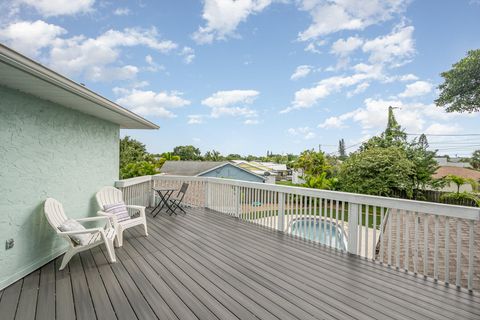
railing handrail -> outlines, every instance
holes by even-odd
[[[299,187],[278,185],[219,178],[166,175],[157,174],[152,176],[146,176],[117,181],[114,186],[120,187],[124,187],[152,180],[202,181],[207,182],[241,187],[254,188],[284,193],[296,194],[315,197],[332,199],[333,200],[372,206],[385,207],[401,210],[458,218],[480,221],[480,208],[469,207],[454,205],[437,203],[415,200],[401,199],[385,197],[352,193]]]

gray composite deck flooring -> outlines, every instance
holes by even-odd
[[[116,249],[117,263],[108,264],[103,246],[76,256],[63,271],[58,271],[60,259],[51,262],[0,292],[0,319],[200,319],[480,319],[480,298],[478,293],[470,294],[377,264],[248,223],[205,209],[187,209],[188,215],[169,216],[161,213],[156,218],[148,217],[149,237],[143,236],[142,227],[130,229],[126,234],[123,248]]]

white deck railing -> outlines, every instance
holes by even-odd
[[[170,187],[179,188],[184,181],[190,184],[184,200],[185,205],[208,208],[266,228],[287,233],[307,241],[311,241],[372,260],[397,269],[418,274],[471,290],[480,290],[480,251],[476,244],[480,236],[480,208],[467,207],[339,192],[215,178],[154,175],[135,178],[116,182],[116,186],[122,190],[127,204],[153,205],[155,197],[152,187]]]

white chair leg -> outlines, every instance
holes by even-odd
[[[77,251],[73,249],[75,248],[70,248],[64,255],[59,271],[63,270],[69,262],[76,252]]]
[[[145,220],[144,224],[144,228],[145,236],[148,236],[147,224]]]
[[[117,233],[115,240],[115,246],[118,247],[122,247],[123,245],[123,230],[118,228]]]
[[[116,261],[116,257],[114,249],[114,241],[110,240],[107,240],[105,243],[106,248],[109,256],[109,259],[110,263],[115,263]]]

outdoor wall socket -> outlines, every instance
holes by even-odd
[[[5,249],[8,250],[12,248],[13,248],[14,244],[14,239],[12,238],[7,240],[6,239]]]

